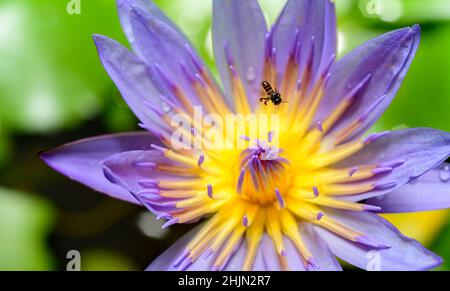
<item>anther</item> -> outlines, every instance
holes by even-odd
[[[231,67],[234,63],[229,46],[227,42],[224,42],[223,46],[226,60],[228,65]]]
[[[392,172],[393,168],[391,167],[381,167],[379,168],[373,169],[372,172],[373,175],[379,175],[387,173]]]
[[[187,81],[192,84],[195,83],[195,79],[182,60],[180,60],[180,64],[181,70]]]
[[[373,185],[374,188],[378,190],[383,190],[395,187],[396,185],[397,187],[397,182],[395,181],[384,182],[382,181],[383,182],[378,182],[374,184]]]
[[[208,196],[212,199],[214,199],[213,194],[213,189],[211,184],[208,184],[207,187],[207,192]]]
[[[175,261],[173,265],[175,267],[177,267],[191,254],[187,251],[183,251],[178,257]]]
[[[349,177],[351,177],[358,171],[358,167],[354,167],[350,169],[348,173]]]
[[[177,224],[179,220],[178,218],[171,218],[171,219],[167,221],[167,222],[163,224],[162,228],[165,229],[172,225]]]
[[[241,171],[238,179],[237,186],[237,193],[240,194],[241,194],[242,188],[243,183],[245,174],[245,169],[241,169]]]
[[[271,143],[273,139],[273,137],[275,133],[274,131],[270,131],[269,133],[268,131],[267,139],[268,137],[268,142]]]
[[[317,213],[316,220],[319,221],[323,218],[324,214],[324,213],[320,211],[320,212]]]
[[[189,55],[192,62],[198,71],[203,71],[204,67],[201,62],[199,58],[195,55],[192,49],[189,44],[187,44],[186,42],[185,47]]]
[[[197,163],[199,167],[202,165],[205,159],[205,157],[202,153],[199,157],[199,158]]]
[[[160,180],[150,179],[139,179],[137,183],[143,187],[156,187],[158,185],[159,181]]]
[[[168,151],[168,149],[154,144],[152,144],[150,145],[152,149],[159,151],[162,153],[166,153],[164,152]]]
[[[399,161],[392,161],[383,163],[378,166],[383,168],[385,167],[396,168],[403,165],[406,162],[402,160],[397,160]]]
[[[248,224],[248,219],[247,215],[244,215],[242,222],[242,224],[244,227],[248,227],[249,223]]]
[[[369,136],[365,139],[363,143],[366,145],[375,141],[385,136],[391,132],[389,131],[384,131],[386,132],[375,133]]]
[[[278,201],[280,208],[284,208],[286,207],[284,199],[278,189],[277,187],[275,190],[276,197]]]
[[[322,121],[318,120],[316,125],[318,130],[322,133],[324,132]]]
[[[318,197],[320,193],[319,192],[318,188],[315,186],[313,186],[313,192],[315,197]]]
[[[151,162],[145,162],[141,161],[143,162],[134,162],[133,165],[134,167],[143,168],[155,169],[157,165],[155,164],[157,163]]]

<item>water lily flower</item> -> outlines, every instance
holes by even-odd
[[[336,20],[334,4],[329,0],[289,0],[276,21],[269,30],[257,0],[213,0],[213,26],[214,55],[221,81],[220,87],[184,35],[150,0],[117,0],[120,19],[133,51],[107,37],[95,34],[94,39],[102,64],[141,123],[144,132],[102,136],[71,143],[43,153],[42,157],[50,166],[73,179],[116,198],[143,205],[160,219],[166,220],[164,227],[185,223],[202,222],[151,263],[147,270],[342,270],[337,258],[363,269],[388,270],[423,270],[433,268],[441,263],[441,259],[414,240],[403,235],[379,214],[430,210],[450,207],[449,166],[445,161],[450,153],[450,133],[428,128],[405,129],[372,134],[366,133],[391,103],[403,80],[419,45],[420,29],[418,25],[392,31],[367,42],[340,59],[336,59]],[[175,113],[191,116],[195,106],[202,106],[205,114],[278,114],[280,130],[267,132],[264,139],[243,136],[253,144],[245,149],[225,148],[176,149],[170,140],[175,128],[171,121]],[[278,105],[261,103],[261,81],[266,81],[279,90],[285,103]],[[191,137],[203,145],[212,141],[197,128],[192,128]],[[238,136],[230,144],[237,144]]]

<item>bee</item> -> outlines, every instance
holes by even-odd
[[[266,81],[263,81],[261,84],[268,96],[269,97],[261,98],[260,97],[260,102],[264,102],[264,103],[266,106],[269,101],[271,102],[275,105],[279,105],[285,101],[282,100],[280,92],[276,89],[273,89],[270,83]]]

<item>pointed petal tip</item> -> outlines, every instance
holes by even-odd
[[[162,153],[164,153],[168,151],[168,149],[164,147],[154,144],[151,144],[150,147],[154,150],[158,151]]]
[[[436,261],[427,266],[421,269],[422,270],[428,270],[433,269],[443,264],[444,260],[442,257],[435,255],[434,256],[435,260]]]
[[[414,24],[411,28],[411,30],[413,33],[414,34],[420,34],[421,32],[421,26],[418,24]]]
[[[205,260],[208,260],[209,258],[214,252],[211,248],[208,248],[207,252],[206,250],[203,256],[204,261]]]
[[[397,181],[390,181],[384,182],[386,181],[381,181],[373,184],[374,189],[381,190],[383,190],[396,187],[398,185]]]
[[[186,250],[185,250],[176,258],[175,259],[175,260],[173,264],[174,267],[179,267],[179,266],[190,254],[191,253]]]
[[[141,7],[137,6],[139,5],[132,4],[131,6],[130,4],[130,9],[129,13],[131,22],[135,20],[139,21],[143,24],[148,24],[148,20],[154,21],[160,23],[160,22],[157,17],[154,17],[149,10],[145,10]]]
[[[97,47],[102,41],[109,39],[108,37],[100,34],[92,34],[92,38],[94,41]]]
[[[172,218],[170,219],[163,224],[162,229],[166,229],[170,226],[178,223],[179,219],[177,218]]]
[[[403,165],[404,163],[405,165],[405,161],[403,160],[397,160],[399,161],[395,161],[385,162],[380,164],[377,166],[381,168],[385,168],[389,167],[392,168],[396,168]]]
[[[124,5],[132,2],[132,0],[116,0],[118,6]],[[149,2],[152,0],[148,0]]]
[[[49,159],[50,158],[52,149],[44,149],[36,152],[37,157],[38,157],[42,160],[47,163],[47,162]]]
[[[104,56],[107,54],[106,52],[115,48],[121,47],[125,48],[119,43],[115,40],[107,36],[99,34],[93,34],[92,37],[98,53],[102,62],[106,61],[108,59]]]
[[[109,167],[103,164],[102,167],[103,173],[106,179],[110,182],[114,184],[118,183],[117,182],[115,178],[113,173]]]
[[[392,132],[390,131],[383,131],[385,132],[380,132],[371,134],[362,142],[366,145],[367,145],[386,136]]]
[[[313,258],[309,258],[307,261],[306,267],[307,271],[319,271],[320,269],[319,265],[316,262]]]
[[[364,206],[363,204],[363,209],[366,211],[375,212],[379,212],[383,209],[381,207],[372,205],[365,204]]]
[[[361,235],[363,236],[356,237],[356,242],[372,247],[380,249],[386,249],[391,248],[391,245],[374,241],[365,235]]]
[[[393,168],[391,167],[378,167],[380,168],[376,168],[372,170],[372,174],[375,175],[379,175],[388,173],[392,172]]]

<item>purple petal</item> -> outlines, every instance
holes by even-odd
[[[302,239],[312,254],[314,262],[321,271],[335,271],[342,270],[341,267],[325,243],[314,231],[309,224],[301,224],[299,230]],[[264,235],[260,243],[261,247],[260,247],[255,265],[257,260],[261,258],[264,264],[264,270],[271,271],[281,271],[282,269],[278,255],[275,250],[273,242],[269,236]],[[286,237],[283,237],[283,241],[285,246],[286,257],[289,270],[294,271],[304,271],[307,269],[303,264],[299,253],[291,240]],[[261,270],[259,269],[254,266],[254,270]]]
[[[200,229],[201,229],[202,225],[197,226],[179,239],[171,246],[154,260],[152,262],[146,269],[146,271],[174,271],[178,269],[174,265],[178,258],[183,257],[183,254],[187,245],[195,236]],[[206,264],[204,271],[205,270],[210,270],[212,264],[211,260],[204,260],[203,257],[200,257],[199,261]]]
[[[398,189],[386,195],[370,199],[367,203],[381,207],[383,213],[416,212],[450,208],[450,183],[446,175],[450,175],[450,164],[444,164],[430,171],[422,176],[417,180]]]
[[[301,223],[299,229],[301,238],[311,253],[312,254],[314,266],[318,268],[319,271],[338,271],[343,270],[337,261],[325,242],[317,235],[312,227],[309,223]],[[272,241],[268,236],[264,236],[262,243],[263,260],[264,260],[267,270],[274,271],[278,271],[282,270],[278,256],[275,251],[274,245]],[[304,265],[298,251],[292,241],[288,238],[284,236],[283,240],[286,251],[286,257],[288,265],[290,271],[305,271],[309,269]]]
[[[160,116],[157,111],[150,109],[155,108],[159,109],[163,107],[163,103],[159,96],[164,93],[158,81],[151,77],[145,64],[136,56],[127,49],[115,41],[104,36],[95,35],[94,40],[98,50],[101,61],[107,72],[118,88],[128,105],[134,113],[144,124],[148,124],[152,126],[152,131],[156,136],[160,136],[162,130],[166,128],[165,123]]]
[[[316,227],[316,231],[327,243],[333,253],[343,260],[357,267],[367,270],[379,270],[383,271],[394,270],[424,270],[433,268],[441,264],[442,260],[437,256],[425,248],[416,241],[406,237],[399,232],[394,226],[384,219],[375,214],[367,212],[354,212],[337,210],[326,214],[353,228],[363,231],[365,233],[383,240],[392,247],[384,249],[376,249],[368,247],[358,243],[351,242],[320,227]]]
[[[139,47],[136,43],[130,19],[130,13],[133,7],[143,10],[152,15],[159,20],[164,22],[172,27],[173,29],[178,31],[180,35],[182,35],[177,26],[172,23],[166,15],[150,0],[117,0],[118,11],[122,27],[129,41],[132,46],[134,51],[140,56],[142,55]]]
[[[373,141],[367,145],[360,151],[349,158],[335,165],[339,167],[352,167],[356,165],[378,165],[382,167],[389,165],[395,166],[391,172],[360,182],[354,183],[354,185],[372,183],[376,186],[374,190],[361,195],[354,195],[342,198],[352,201],[357,201],[389,193],[417,178],[439,165],[450,155],[450,133],[428,128],[417,128],[415,129],[409,129],[393,131],[386,134]]]
[[[107,180],[103,174],[102,161],[109,156],[125,151],[136,150],[142,150],[150,148],[150,144],[158,141],[147,132],[137,132],[135,133],[128,133],[96,137],[82,140],[64,145],[49,151],[41,152],[40,157],[51,167],[72,179],[115,198],[135,203],[139,203],[129,192]]]
[[[228,100],[232,100],[232,89],[231,80],[229,72],[230,58],[227,54],[225,44],[230,54],[236,69],[246,89],[249,102],[253,107],[259,99],[260,84],[262,75],[264,56],[264,50],[265,36],[267,32],[267,26],[261,8],[256,0],[249,0],[245,1],[237,0],[215,0],[213,3],[213,34],[214,54],[216,62]]]
[[[342,267],[336,259],[334,255],[330,250],[328,246],[324,240],[318,235],[312,226],[308,223],[302,223],[299,228],[301,237],[307,248],[311,252],[314,264],[319,268],[319,271],[341,271]]]
[[[245,258],[247,251],[247,244],[245,240],[246,239],[241,239],[241,241],[239,245],[236,249],[223,270],[226,271],[242,271],[243,266],[244,264]]]
[[[306,271],[306,269],[296,248],[292,241],[285,237],[284,236],[283,240],[286,251],[286,258],[289,268],[289,270],[294,271]],[[277,256],[275,262],[279,263],[279,261],[278,257]],[[273,243],[269,240],[270,243],[272,243],[272,249],[274,248]]]
[[[262,257],[262,260],[264,264],[266,272],[267,271],[280,271],[282,270],[278,255],[275,249],[275,248],[274,244],[269,236],[265,234],[262,238],[260,244],[260,248],[258,252],[258,255]],[[302,268],[302,266],[299,267]],[[301,261],[300,264],[301,266]]]
[[[359,84],[370,75],[370,79],[354,97],[354,103],[348,110],[328,135],[332,137],[334,133],[348,126],[353,122],[361,121],[362,125],[351,135],[349,139],[359,136],[367,131],[388,107],[398,90],[404,78],[415,55],[420,39],[420,27],[416,25],[411,28],[405,28],[393,31],[369,41],[351,52],[335,64],[331,70],[331,77],[325,91],[325,95],[316,120],[322,120],[327,117],[342,100]]]
[[[283,73],[290,53],[290,48],[295,45],[294,41],[300,41],[302,48],[299,57],[300,64],[304,67],[310,53],[310,43],[314,38],[313,74],[322,73],[326,68],[336,52],[336,39],[337,35],[335,10],[334,3],[328,0],[289,0],[286,4],[272,30],[273,36],[273,44],[276,48],[277,55],[276,57],[279,70]],[[298,40],[295,39],[298,32]]]
[[[202,105],[198,99],[198,95],[193,86],[197,76],[207,69],[203,64],[198,56],[194,51],[190,43],[185,36],[180,33],[172,24],[154,14],[148,13],[138,7],[133,7],[130,12],[130,20],[133,32],[135,42],[139,49],[145,62],[150,66],[157,64],[159,72],[154,73],[164,74],[163,81],[168,78],[168,83],[176,84],[187,96],[191,101],[193,105]],[[213,80],[212,76],[207,71],[210,80]],[[203,83],[205,82],[201,77],[200,79]]]
[[[167,213],[176,209],[174,203],[178,200],[163,197],[158,194],[158,182],[161,180],[169,181],[174,180],[183,181],[183,179],[189,180],[196,177],[187,176],[181,177],[177,175],[160,171],[154,167],[146,167],[139,166],[139,164],[146,163],[164,164],[176,167],[181,167],[181,165],[166,158],[160,151],[152,150],[146,151],[132,151],[120,153],[111,156],[103,161],[104,171],[105,176],[112,182],[128,190],[138,200],[152,212],[156,215],[171,216]]]

